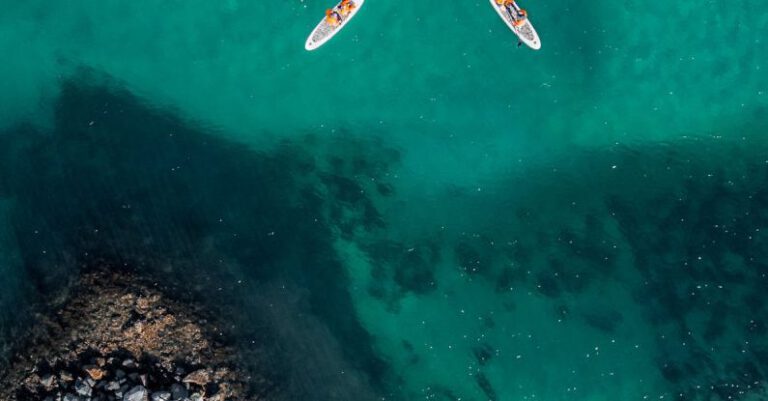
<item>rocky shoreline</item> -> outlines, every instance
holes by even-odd
[[[16,401],[234,401],[264,399],[248,396],[250,386],[269,387],[266,379],[246,374],[239,366],[237,354],[221,340],[222,332],[218,324],[199,307],[174,301],[157,288],[129,274],[101,271],[84,274],[70,290],[67,299],[51,314],[37,317],[38,322],[26,338],[18,344],[18,352],[10,366],[0,373],[0,400]]]

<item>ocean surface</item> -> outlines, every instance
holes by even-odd
[[[292,400],[576,401],[653,400],[768,400],[768,10],[764,0],[647,2],[604,0],[588,2],[520,0],[543,40],[540,52],[521,47],[486,1],[408,2],[369,0],[347,28],[317,52],[304,51],[304,40],[331,4],[323,1],[83,0],[0,0],[0,283],[0,363],[7,363],[8,347],[47,297],[60,291],[86,266],[103,263],[150,274],[198,302],[229,311],[237,347],[266,349],[254,366],[266,359]]]

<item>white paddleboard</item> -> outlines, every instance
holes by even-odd
[[[499,6],[495,0],[490,0],[491,4],[510,29],[519,37],[522,43],[524,43],[532,49],[537,50],[541,48],[541,43],[538,35],[533,26],[527,18],[521,25],[517,26],[514,25],[515,20],[504,5]]]
[[[341,30],[357,13],[361,8],[365,0],[352,0],[355,6],[346,17],[343,18],[339,25],[334,27],[327,23],[325,16],[315,28],[309,36],[305,44],[305,49],[309,51],[315,50],[327,42]],[[340,2],[332,9],[340,13]]]

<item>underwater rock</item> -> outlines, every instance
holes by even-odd
[[[233,351],[217,340],[212,330],[216,329],[216,321],[188,304],[177,303],[129,274],[96,272],[84,274],[63,306],[44,318],[44,324],[54,329],[33,331],[26,342],[17,348],[26,356],[0,374],[0,399],[7,401],[42,400],[48,399],[77,401],[97,400],[150,401],[168,401],[172,399],[186,400],[189,393],[198,394],[200,398],[238,401],[246,399],[246,379],[237,366],[237,360]],[[182,379],[176,372],[192,372]],[[262,384],[268,384],[261,378],[255,377]],[[82,372],[76,376],[70,372]]]
[[[63,401],[80,401],[78,396],[71,394],[66,394],[63,399]]]
[[[54,376],[48,374],[42,377],[41,378],[40,383],[44,388],[48,389],[52,388],[52,387],[54,383]]]
[[[177,383],[174,383],[171,387],[170,389],[172,397],[172,399],[177,400],[186,398],[188,395],[187,389],[183,386]]]
[[[85,372],[94,380],[101,380],[104,376],[105,372],[101,369],[97,367],[93,366],[88,366],[84,367]]]
[[[208,384],[211,380],[210,373],[204,369],[200,369],[187,375],[183,380],[183,383],[192,383],[196,384],[200,386],[204,386]]]
[[[154,401],[167,401],[171,400],[171,393],[167,391],[160,391],[158,392],[154,392],[151,396],[151,400]]]
[[[77,379],[75,383],[74,388],[77,394],[78,394],[85,397],[89,397],[92,393],[92,389],[86,382],[81,379]]]
[[[140,385],[137,385],[130,390],[124,395],[123,400],[126,401],[148,401],[148,394],[147,389]]]

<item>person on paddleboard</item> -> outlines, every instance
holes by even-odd
[[[521,8],[516,4],[514,0],[495,0],[498,6],[504,6],[507,11],[514,20],[513,24],[516,26],[520,26],[526,21],[527,17],[527,11]]]
[[[336,10],[328,9],[326,11],[326,22],[332,27],[336,27],[340,25],[342,21],[342,17]]]
[[[517,8],[515,11],[515,16],[516,16],[514,24],[515,26],[519,26],[523,24],[527,19],[527,12],[526,10],[521,8]]]

